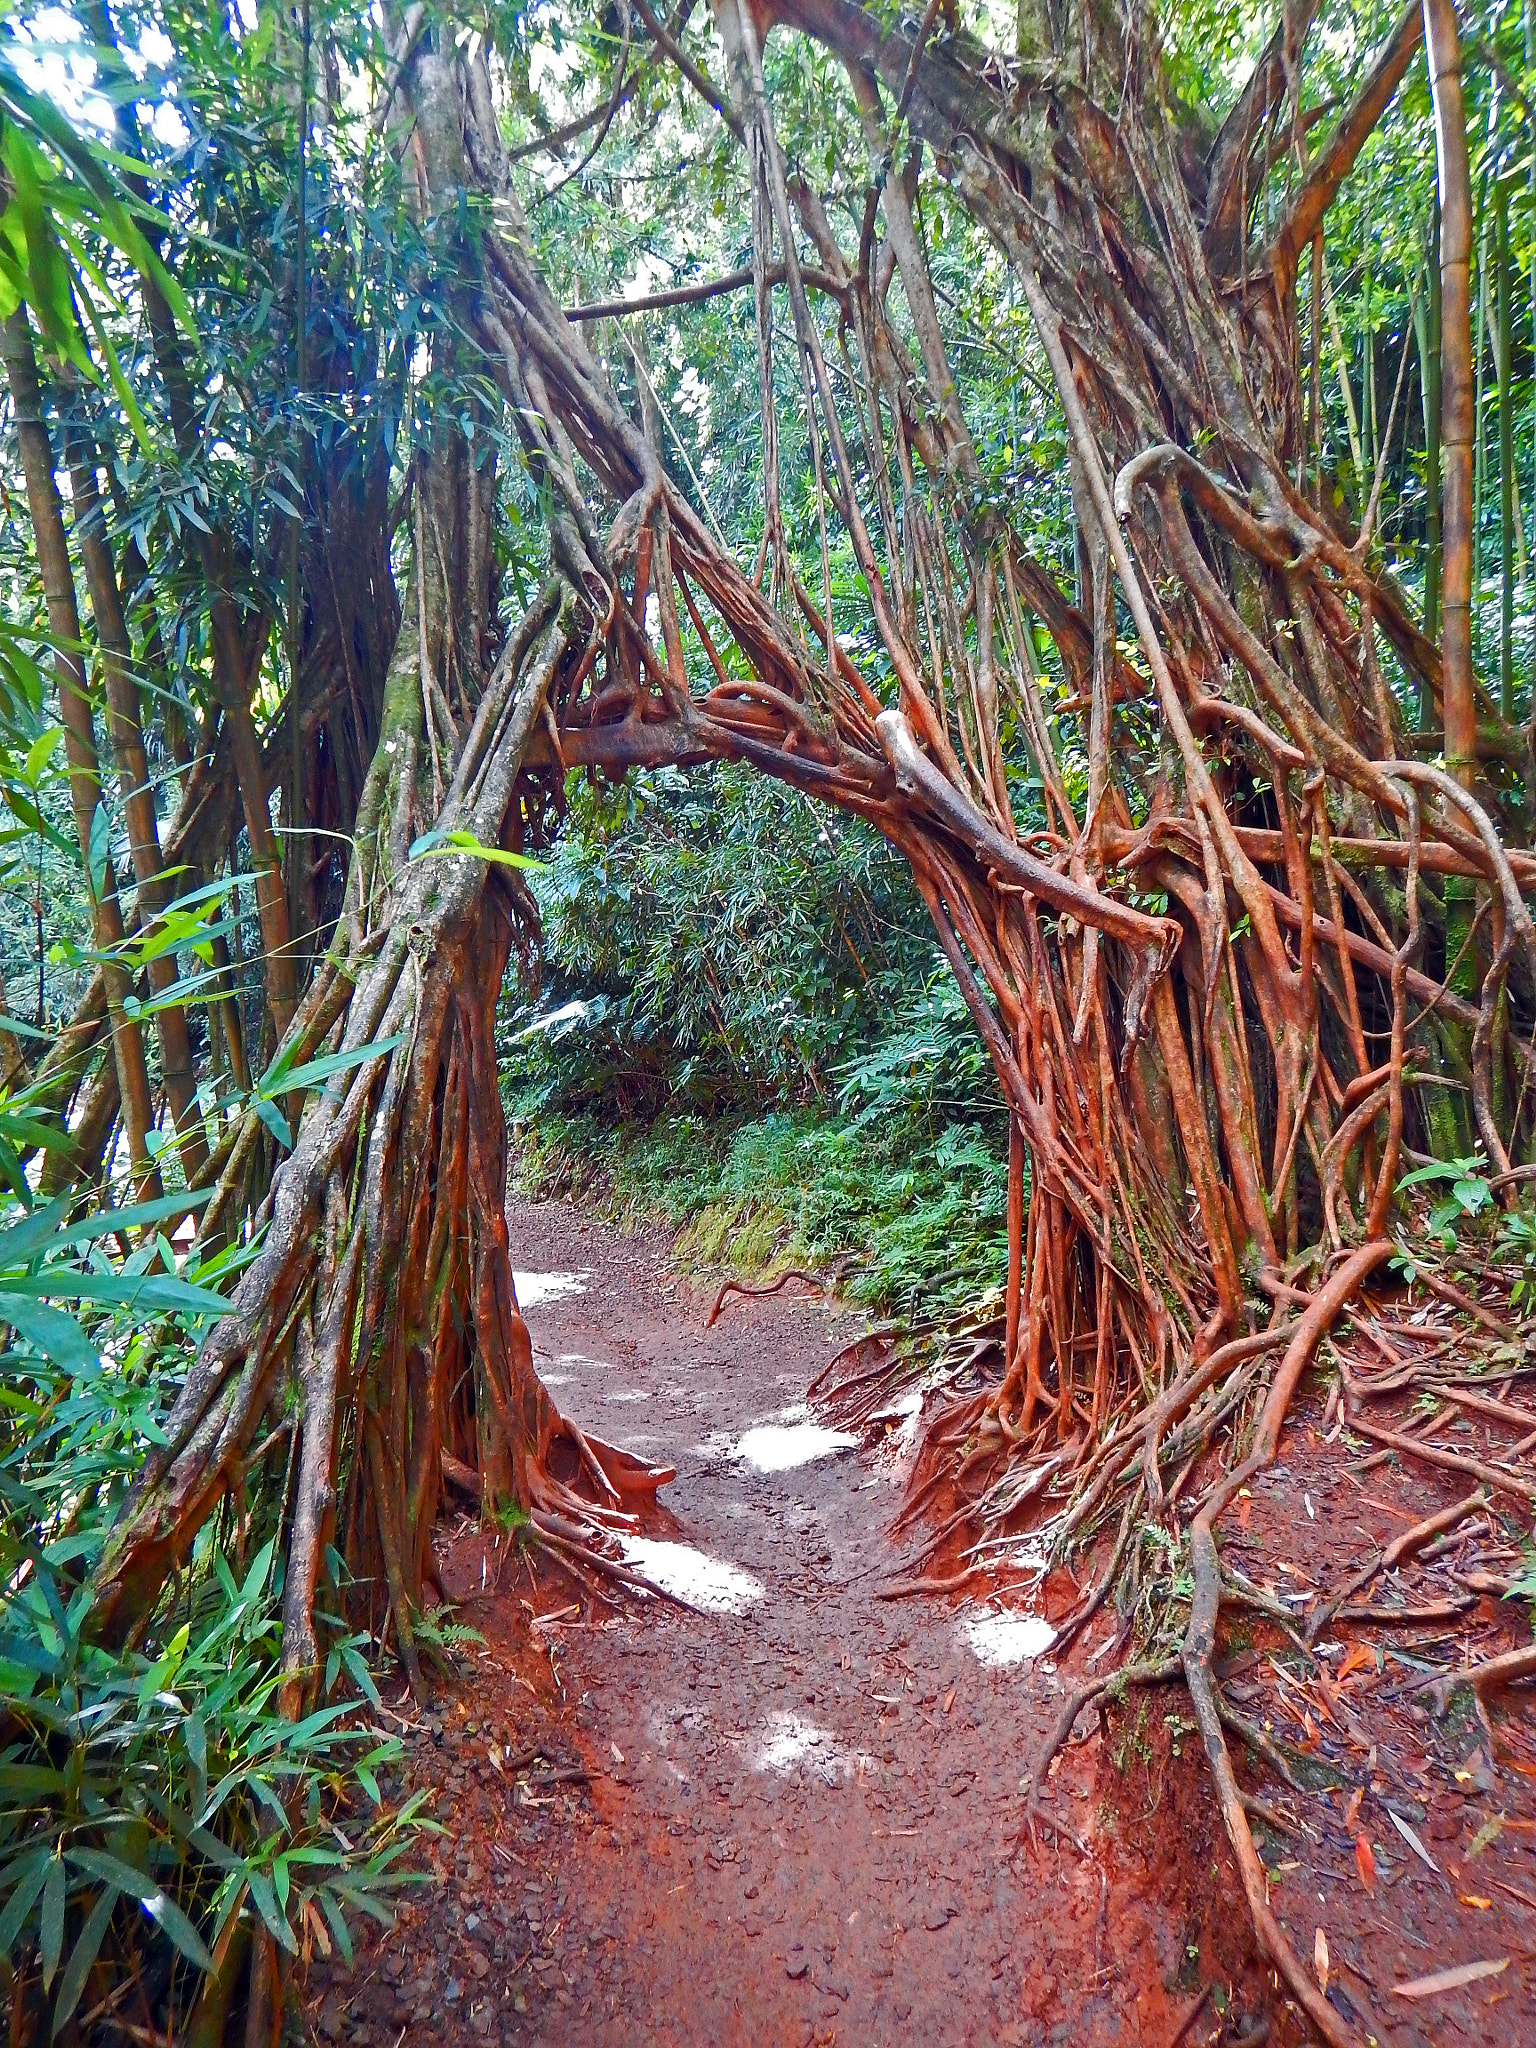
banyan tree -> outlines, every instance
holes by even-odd
[[[1221,1592],[1213,1520],[1277,1443],[1289,1399],[1331,1320],[1389,1253],[1394,1190],[1413,1159],[1481,1148],[1496,1178],[1532,1157],[1531,1034],[1536,1013],[1531,741],[1471,662],[1471,207],[1456,22],[1450,0],[1410,4],[1367,56],[1348,99],[1319,103],[1308,83],[1314,0],[1289,0],[1219,126],[1180,101],[1150,10],[1098,0],[1021,0],[1013,45],[989,48],[932,1],[919,21],[852,0],[717,0],[710,21],[617,0],[610,90],[548,146],[593,165],[640,76],[673,75],[750,194],[750,246],[737,269],[617,303],[562,306],[529,215],[533,145],[508,145],[495,26],[389,5],[369,143],[397,163],[412,288],[436,315],[410,342],[412,374],[438,401],[404,460],[364,428],[311,435],[291,473],[300,500],[255,579],[245,536],[211,519],[186,552],[203,592],[214,717],[187,736],[183,805],[163,847],[135,845],[139,921],[155,917],[157,863],[211,871],[245,828],[266,956],[264,1098],[207,1148],[172,1028],[160,1051],[207,1243],[262,1227],[260,1248],[193,1364],[97,1573],[99,1628],[130,1634],[285,1403],[302,1416],[286,1543],[284,1660],[294,1709],[311,1693],[320,1560],[334,1543],[419,1685],[413,1637],[445,1485],[517,1507],[564,1556],[622,1577],[609,1543],[667,1476],[583,1435],[541,1388],[513,1288],[493,1011],[510,957],[537,949],[537,912],[520,868],[558,826],[565,778],[667,763],[742,762],[873,824],[907,861],[1010,1110],[1007,1297],[985,1392],[941,1416],[923,1470],[980,1462],[992,1521],[1048,1513],[1059,1546],[1100,1542],[1078,1623],[1113,1589],[1139,1518],[1180,1529],[1194,1580],[1180,1647],[1147,1671],[1186,1678],[1261,1941],[1324,2035],[1346,2038],[1268,1911],[1209,1663]],[[1428,64],[1437,132],[1441,618],[1426,620],[1379,553],[1385,456],[1349,505],[1324,460],[1319,402],[1324,219],[1396,94]],[[935,180],[1016,286],[1065,436],[1077,573],[1064,582],[988,485],[918,202]],[[671,441],[625,320],[729,291],[751,296],[761,435],[760,544],[733,549]],[[16,313],[5,346],[39,546],[56,529],[63,468],[110,690],[114,638],[150,644],[146,565],[90,559],[91,405],[77,380],[43,404],[32,321]],[[300,294],[290,387],[365,423],[382,345],[346,301],[346,190],[316,149],[306,249],[273,264],[276,304]],[[141,1089],[120,992],[106,973],[55,1061],[86,1144]],[[211,399],[141,242],[147,385],[184,461],[196,462]],[[813,112],[780,104],[771,52],[793,38],[829,67],[827,147],[859,137],[858,205],[830,204]],[[495,542],[495,498],[516,466],[548,540],[543,587],[510,589]],[[787,543],[781,448],[787,392],[807,449],[822,576]],[[279,114],[325,110],[326,64],[286,10],[275,15]],[[1231,1452],[1186,1526],[1168,1497],[1170,1475],[1215,1442]],[[270,642],[290,680],[275,724],[253,723],[252,680]],[[852,553],[861,617],[831,590],[831,550]]]

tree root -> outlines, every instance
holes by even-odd
[[[1424,1679],[1415,1690],[1430,1692],[1437,1712],[1444,1713],[1453,1692],[1468,1687],[1480,1698],[1486,1692],[1496,1690],[1536,1674],[1536,1644],[1506,1652],[1464,1670]]]
[[[1304,1631],[1305,1642],[1310,1646],[1333,1620],[1345,1612],[1347,1603],[1379,1574],[1393,1570],[1397,1564],[1436,1537],[1459,1525],[1466,1517],[1487,1505],[1488,1494],[1481,1487],[1470,1495],[1407,1529],[1392,1541],[1375,1560],[1355,1575],[1338,1594],[1318,1607],[1308,1616]],[[1365,1611],[1353,1610],[1346,1618],[1367,1619]]]
[[[727,1297],[732,1294],[751,1299],[761,1299],[775,1295],[793,1280],[798,1280],[818,1294],[825,1292],[825,1284],[815,1276],[800,1269],[791,1268],[766,1285],[752,1286],[732,1278],[727,1280],[721,1285],[705,1324],[705,1330],[712,1328],[721,1313]]]
[[[1157,1660],[1148,1660],[1124,1666],[1118,1670],[1080,1685],[1068,1698],[1032,1766],[1020,1782],[1029,1784],[1031,1804],[1036,1799],[1052,1762],[1069,1740],[1073,1726],[1084,1709],[1107,1693],[1120,1694],[1131,1688],[1151,1687],[1173,1682],[1181,1675],[1182,1665],[1178,1655]]]
[[[1255,1929],[1268,1956],[1307,2015],[1332,2048],[1352,2048],[1352,2036],[1296,1956],[1269,1905],[1267,1881],[1252,1838],[1224,1738],[1221,1711],[1211,1666],[1221,1595],[1221,1576],[1214,1531],[1216,1517],[1246,1482],[1274,1461],[1283,1422],[1299,1381],[1327,1329],[1362,1282],[1392,1252],[1390,1242],[1376,1239],[1349,1257],[1319,1291],[1298,1322],[1261,1414],[1254,1447],[1247,1459],[1212,1490],[1191,1524],[1189,1538],[1194,1587],[1182,1656],[1185,1679]]]
[[[1439,1468],[1477,1478],[1488,1488],[1514,1496],[1528,1502],[1536,1502],[1536,1481],[1476,1459],[1422,1442],[1402,1432],[1385,1429],[1352,1414],[1348,1424],[1349,1428],[1404,1455]]]

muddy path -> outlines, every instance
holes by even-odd
[[[880,1599],[903,1557],[887,1533],[898,1496],[903,1417],[860,1446],[816,1427],[803,1403],[808,1384],[862,1325],[812,1299],[733,1301],[706,1331],[712,1291],[678,1275],[661,1232],[623,1236],[565,1203],[512,1204],[519,1288],[545,1382],[580,1424],[678,1471],[665,1495],[674,1525],[635,1550],[635,1563],[690,1604],[603,1602],[556,1570],[530,1568],[465,1518],[442,1552],[443,1578],[485,1638],[460,1693],[423,1722],[402,1714],[412,1747],[403,1782],[433,1785],[447,1833],[431,1850],[435,1885],[347,1979],[316,1974],[316,2032],[379,2048],[410,2040],[567,2044],[855,2043],[1158,2044],[1305,2040],[1256,1959],[1234,1868],[1177,1693],[1128,1702],[1060,1759],[1050,1798],[1087,1845],[1087,1856],[1022,1841],[1019,1780],[1065,1696],[1040,1616],[990,1603]],[[1351,1838],[1319,1827],[1272,1849],[1276,1904],[1305,1953],[1317,1918],[1332,1927],[1343,2007],[1382,2043],[1536,2039],[1526,1941],[1510,1976],[1399,2016],[1385,1995],[1394,1981],[1492,1940],[1487,1917],[1461,1910],[1450,1882],[1382,1849],[1392,1895],[1340,1902],[1354,1872]],[[1443,1767],[1456,1833],[1470,1837],[1485,1816],[1454,1756]],[[1504,1774],[1487,1810],[1511,1812],[1523,1789]],[[1536,1909],[1513,1934],[1536,1938]]]
[[[899,1494],[900,1417],[874,1454],[810,1423],[804,1393],[830,1357],[865,1326],[810,1299],[733,1300],[706,1332],[712,1286],[691,1287],[671,1266],[663,1233],[623,1237],[564,1204],[515,1204],[511,1217],[522,1298],[545,1383],[581,1424],[678,1471],[664,1496],[677,1530],[639,1560],[703,1612],[652,1602],[546,1628],[570,1729],[592,1766],[591,1829],[575,1829],[547,1874],[499,1865],[532,1920],[539,1957],[495,2022],[504,2038],[557,2044],[890,2043],[1170,2041],[1199,1989],[1191,1957],[1218,1955],[1241,1993],[1243,1940],[1224,1937],[1219,1899],[1189,1873],[1217,1857],[1209,1816],[1176,1815],[1170,1788],[1139,1855],[1134,1841],[1096,1862],[1020,1853],[1018,1777],[1059,1708],[1065,1682],[1039,1648],[1050,1632],[1036,1618],[877,1596],[901,1562],[887,1532]],[[1187,1870],[1158,1851],[1160,1829],[1192,1820],[1205,1833]],[[552,1577],[520,1589],[530,1608],[558,1615],[578,1590]],[[464,1590],[476,1591],[476,1538],[466,1538],[454,1559]]]

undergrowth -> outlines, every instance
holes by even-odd
[[[881,1313],[911,1320],[965,1305],[1002,1279],[1005,1251],[1002,1222],[1006,1177],[995,1140],[974,1124],[949,1124],[930,1142],[915,1144],[912,1125],[895,1119],[826,1122],[813,1110],[721,1124],[690,1115],[662,1118],[645,1128],[606,1125],[591,1114],[546,1114],[517,1129],[517,1175],[527,1193],[579,1193],[618,1222],[659,1219],[678,1229],[678,1250],[685,1260],[728,1265],[751,1277],[806,1266],[837,1279],[841,1293]]]
[[[904,867],[869,827],[829,815],[797,793],[733,769],[639,775],[619,791],[593,791],[573,777],[566,830],[535,882],[544,924],[545,985],[536,1001],[510,989],[501,1020],[501,1067],[522,1186],[528,1191],[576,1191],[619,1220],[661,1219],[679,1231],[682,1256],[763,1276],[796,1265],[835,1275],[848,1297],[883,1314],[915,1320],[972,1302],[1004,1275],[1005,1124],[987,1057]]]
[[[281,1455],[297,1418],[292,1406],[251,1459],[252,1485],[201,1529],[190,1554],[125,1645],[93,1635],[93,1574],[144,1461],[166,1441],[164,1421],[199,1341],[252,1247],[240,1246],[197,1263],[163,1235],[198,1198],[182,1196],[72,1216],[69,1198],[38,1208],[16,1161],[32,1134],[25,1113],[0,1100],[0,2008],[11,2012],[10,2040],[121,2038],[217,2042],[249,1943],[263,1929],[286,1957],[351,1950],[349,1926],[361,1913],[387,1921],[401,1853],[423,1822],[416,1800],[387,1812],[378,1779],[400,1746],[357,1717],[354,1688],[379,1705],[365,1638],[325,1615],[328,1655],[312,1711],[292,1719],[279,1705],[284,1501]],[[341,1605],[341,1561],[328,1554],[329,1605]]]

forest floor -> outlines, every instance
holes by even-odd
[[[693,1606],[624,1597],[615,1605],[467,1519],[444,1532],[439,1569],[484,1642],[459,1651],[466,1673],[421,1717],[396,1700],[407,1754],[385,1797],[428,1785],[442,1827],[394,1929],[362,1944],[354,1971],[315,1960],[305,2008],[311,2039],[370,2048],[490,2042],[705,2048],[705,2044],[1233,2044],[1308,2038],[1255,1956],[1241,1893],[1182,1691],[1167,1687],[1089,1715],[1052,1772],[1043,1805],[1089,1852],[1029,1842],[1020,1782],[1073,1681],[1111,1649],[1113,1623],[1095,1624],[1058,1670],[1042,1625],[1073,1597],[1065,1577],[1045,1584],[1031,1613],[1016,1588],[983,1602],[878,1598],[903,1561],[889,1534],[914,1424],[894,1413],[862,1445],[821,1430],[804,1406],[805,1388],[862,1324],[815,1299],[732,1300],[706,1332],[713,1291],[679,1272],[662,1230],[623,1235],[566,1202],[512,1203],[518,1284],[543,1376],[563,1408],[592,1431],[678,1468],[665,1496],[673,1520],[634,1561]],[[1222,1644],[1231,1697],[1286,1744],[1314,1791],[1295,1793],[1239,1759],[1244,1783],[1286,1827],[1255,1826],[1277,1912],[1299,1954],[1328,1956],[1330,1994],[1341,2013],[1386,2048],[1536,2041],[1536,1739],[1517,1702],[1495,1712],[1496,1755],[1474,1709],[1432,1719],[1414,1689],[1423,1675],[1515,1639],[1510,1605],[1481,1598],[1448,1623],[1340,1624],[1312,1667],[1268,1623]],[[1349,1474],[1314,1389],[1286,1436],[1282,1460],[1233,1515],[1228,1547],[1251,1577],[1281,1595],[1334,1585],[1392,1535],[1468,1488],[1390,1463]],[[1442,1607],[1503,1530],[1491,1521],[1426,1569],[1375,1582],[1370,1600]]]

